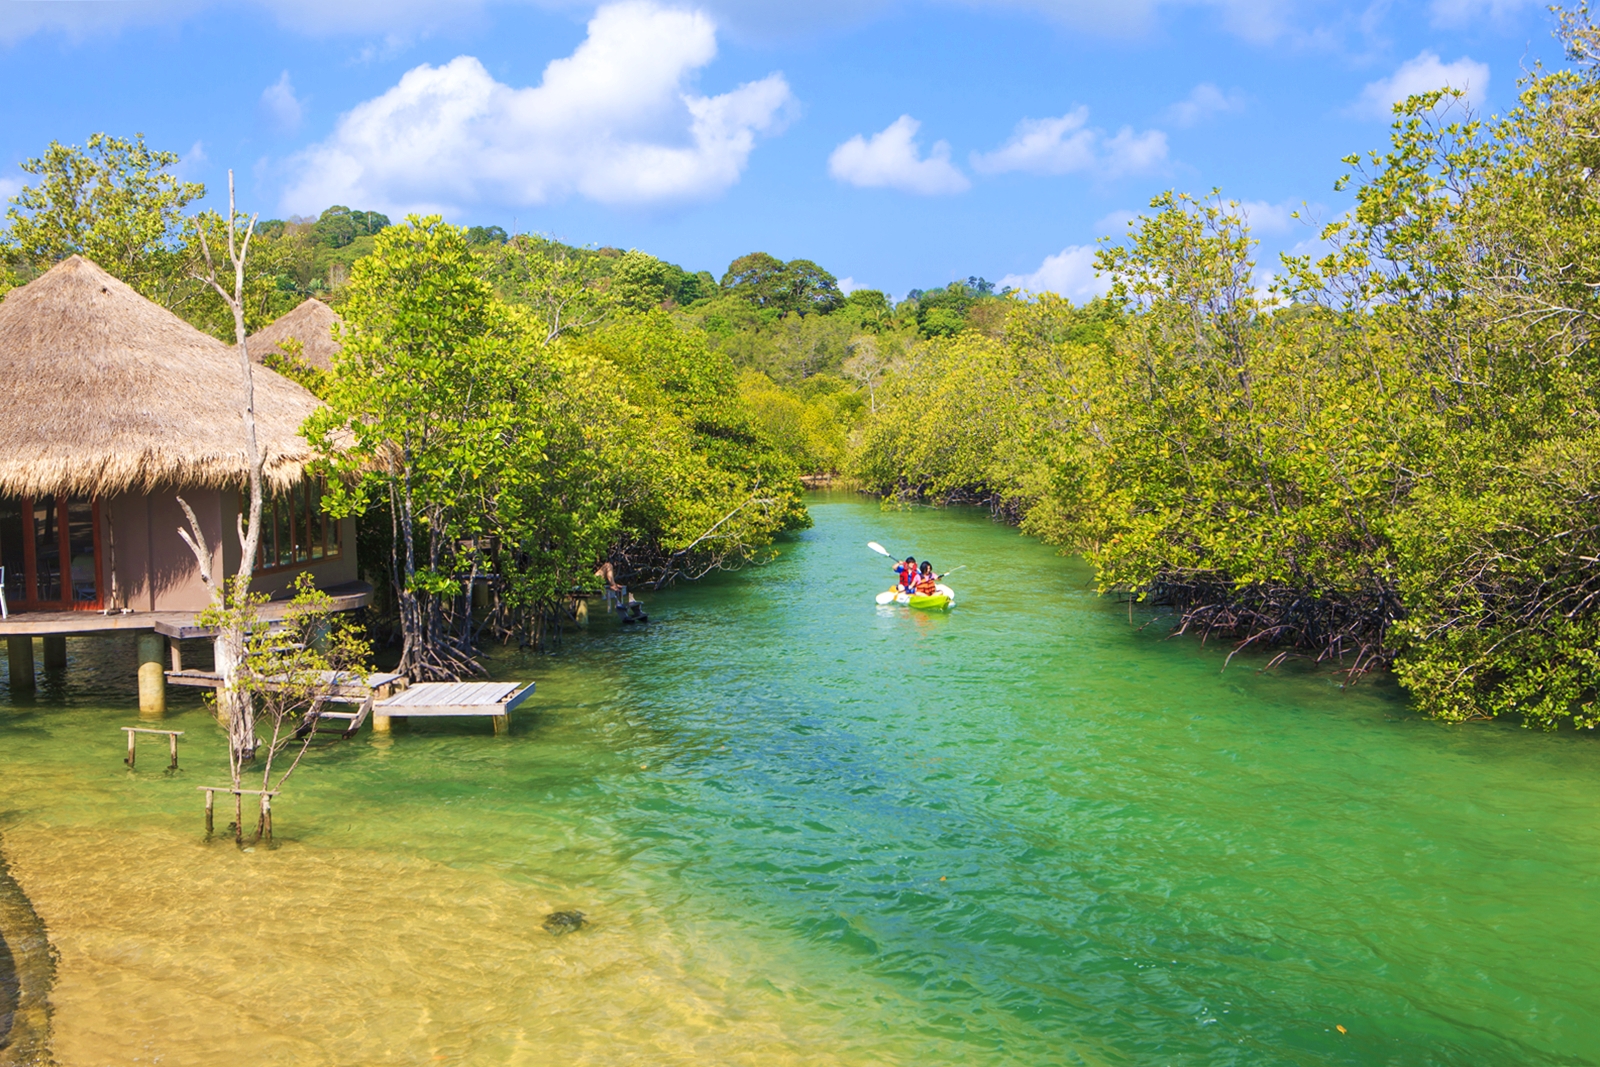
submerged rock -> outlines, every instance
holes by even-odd
[[[585,915],[577,910],[553,912],[544,919],[542,926],[553,935],[560,936],[577,930],[586,924]]]

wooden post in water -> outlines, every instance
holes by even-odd
[[[177,738],[183,735],[183,731],[174,731],[136,727],[122,727],[128,736],[128,754],[124,762],[131,768],[135,766],[136,751],[135,747],[136,735],[141,734],[153,734],[164,735],[168,737],[170,754],[169,770],[178,770]]]
[[[9,682],[12,693],[31,692],[35,689],[35,676],[33,642],[31,636],[18,636],[14,635],[7,638],[7,645],[9,664]]]
[[[493,725],[494,733],[497,737],[509,732],[509,721],[510,717],[508,713],[507,715],[497,715],[491,717]]]
[[[66,639],[64,635],[47,635],[42,637],[43,655],[43,665],[45,670],[64,670],[67,664]]]
[[[152,631],[139,633],[137,641],[139,663],[138,676],[140,715],[145,718],[161,718],[166,712],[166,683],[164,661],[167,657],[166,640],[162,635]]]
[[[211,835],[214,831],[214,797],[215,791],[211,789],[205,789],[205,822],[206,834]]]

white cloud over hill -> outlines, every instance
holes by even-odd
[[[950,145],[944,141],[935,142],[925,157],[915,139],[920,123],[909,115],[902,115],[883,130],[867,138],[859,134],[836,147],[829,159],[829,173],[836,179],[856,186],[892,188],[921,195],[937,195],[958,193],[970,188],[970,180],[950,162]]]
[[[1489,66],[1466,57],[1445,64],[1436,52],[1425,50],[1412,59],[1405,62],[1389,77],[1368,83],[1351,111],[1358,115],[1385,119],[1392,115],[1392,106],[1414,95],[1446,88],[1464,92],[1467,103],[1477,106],[1486,98],[1490,76]]]
[[[717,52],[715,26],[705,14],[634,0],[602,6],[588,23],[588,35],[571,56],[549,62],[538,87],[516,88],[497,82],[476,58],[463,55],[441,66],[422,65],[406,73],[394,87],[344,114],[332,135],[295,159],[299,176],[282,198],[285,211],[312,211],[331,203],[361,203],[395,213],[410,210],[453,210],[482,200],[539,205],[574,194],[606,204],[643,205],[706,199],[738,182],[759,135],[778,132],[793,101],[787,81],[776,73],[716,96],[696,95],[686,87],[692,75],[709,64]]]
[[[1125,126],[1113,136],[1087,126],[1089,109],[1082,105],[1062,117],[1042,119],[1025,118],[1017,124],[1010,139],[992,152],[972,154],[972,167],[983,174],[996,174],[1016,171],[1052,175],[1087,171],[1103,178],[1150,171],[1165,163],[1168,149],[1166,134],[1156,129],[1137,133]]]
[[[284,71],[278,81],[267,87],[261,95],[260,104],[262,112],[272,125],[282,132],[292,132],[298,128],[304,115],[304,105],[295,92],[288,71]]]
[[[1059,253],[1046,257],[1037,270],[1027,275],[1010,274],[1001,279],[1000,286],[1032,293],[1050,292],[1081,303],[1107,292],[1110,286],[1109,279],[1096,274],[1094,267],[1095,248],[1091,246],[1068,246]]]
[[[1225,92],[1213,83],[1206,82],[1196,85],[1186,98],[1171,105],[1164,111],[1168,120],[1181,127],[1192,127],[1220,114],[1245,110],[1246,102],[1244,95],[1236,89]]]

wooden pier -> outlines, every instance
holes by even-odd
[[[60,669],[66,666],[66,638],[111,633],[128,633],[136,636],[138,656],[138,685],[141,717],[159,717],[165,713],[165,688],[171,674],[163,670],[162,663],[170,656],[174,672],[182,669],[178,641],[216,637],[215,629],[197,624],[199,611],[12,611],[0,623],[0,636],[6,640],[10,687],[13,693],[31,692],[35,687],[34,639],[41,639],[45,669]],[[331,599],[330,611],[342,612],[360,609],[371,600],[372,586],[356,580],[324,589]],[[292,609],[289,600],[274,600],[260,606],[259,618],[269,626],[287,619]]]
[[[325,688],[327,702],[318,715],[318,733],[337,732],[347,739],[357,732],[378,700],[384,699],[407,687],[408,681],[403,675],[391,673],[376,673],[364,677],[350,672],[326,672],[321,672],[316,685]],[[166,678],[171,684],[219,689],[223,681],[220,672],[176,669],[165,672]],[[323,721],[341,724],[334,730],[319,729]],[[267,679],[257,685],[270,690],[273,686],[273,679]],[[295,735],[304,736],[304,727]]]
[[[373,730],[387,733],[393,722],[415,717],[485,716],[491,718],[496,735],[508,731],[510,713],[534,694],[534,683],[503,682],[443,683],[418,683],[373,704]]]

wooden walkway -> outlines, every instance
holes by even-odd
[[[373,706],[374,731],[387,731],[394,720],[416,717],[486,716],[492,718],[496,734],[508,730],[510,713],[534,694],[534,683],[500,682],[473,683],[416,683],[393,695],[375,702]]]
[[[154,631],[170,638],[189,639],[216,636],[212,629],[196,625],[197,611],[135,611],[123,614],[87,611],[12,612],[8,618],[0,621],[0,636],[46,636],[91,634],[96,633]],[[370,601],[373,587],[363,582],[350,582],[324,590],[332,599],[332,610],[337,613],[362,608]],[[269,623],[283,619],[289,612],[289,601],[268,601],[260,610],[261,618]]]

